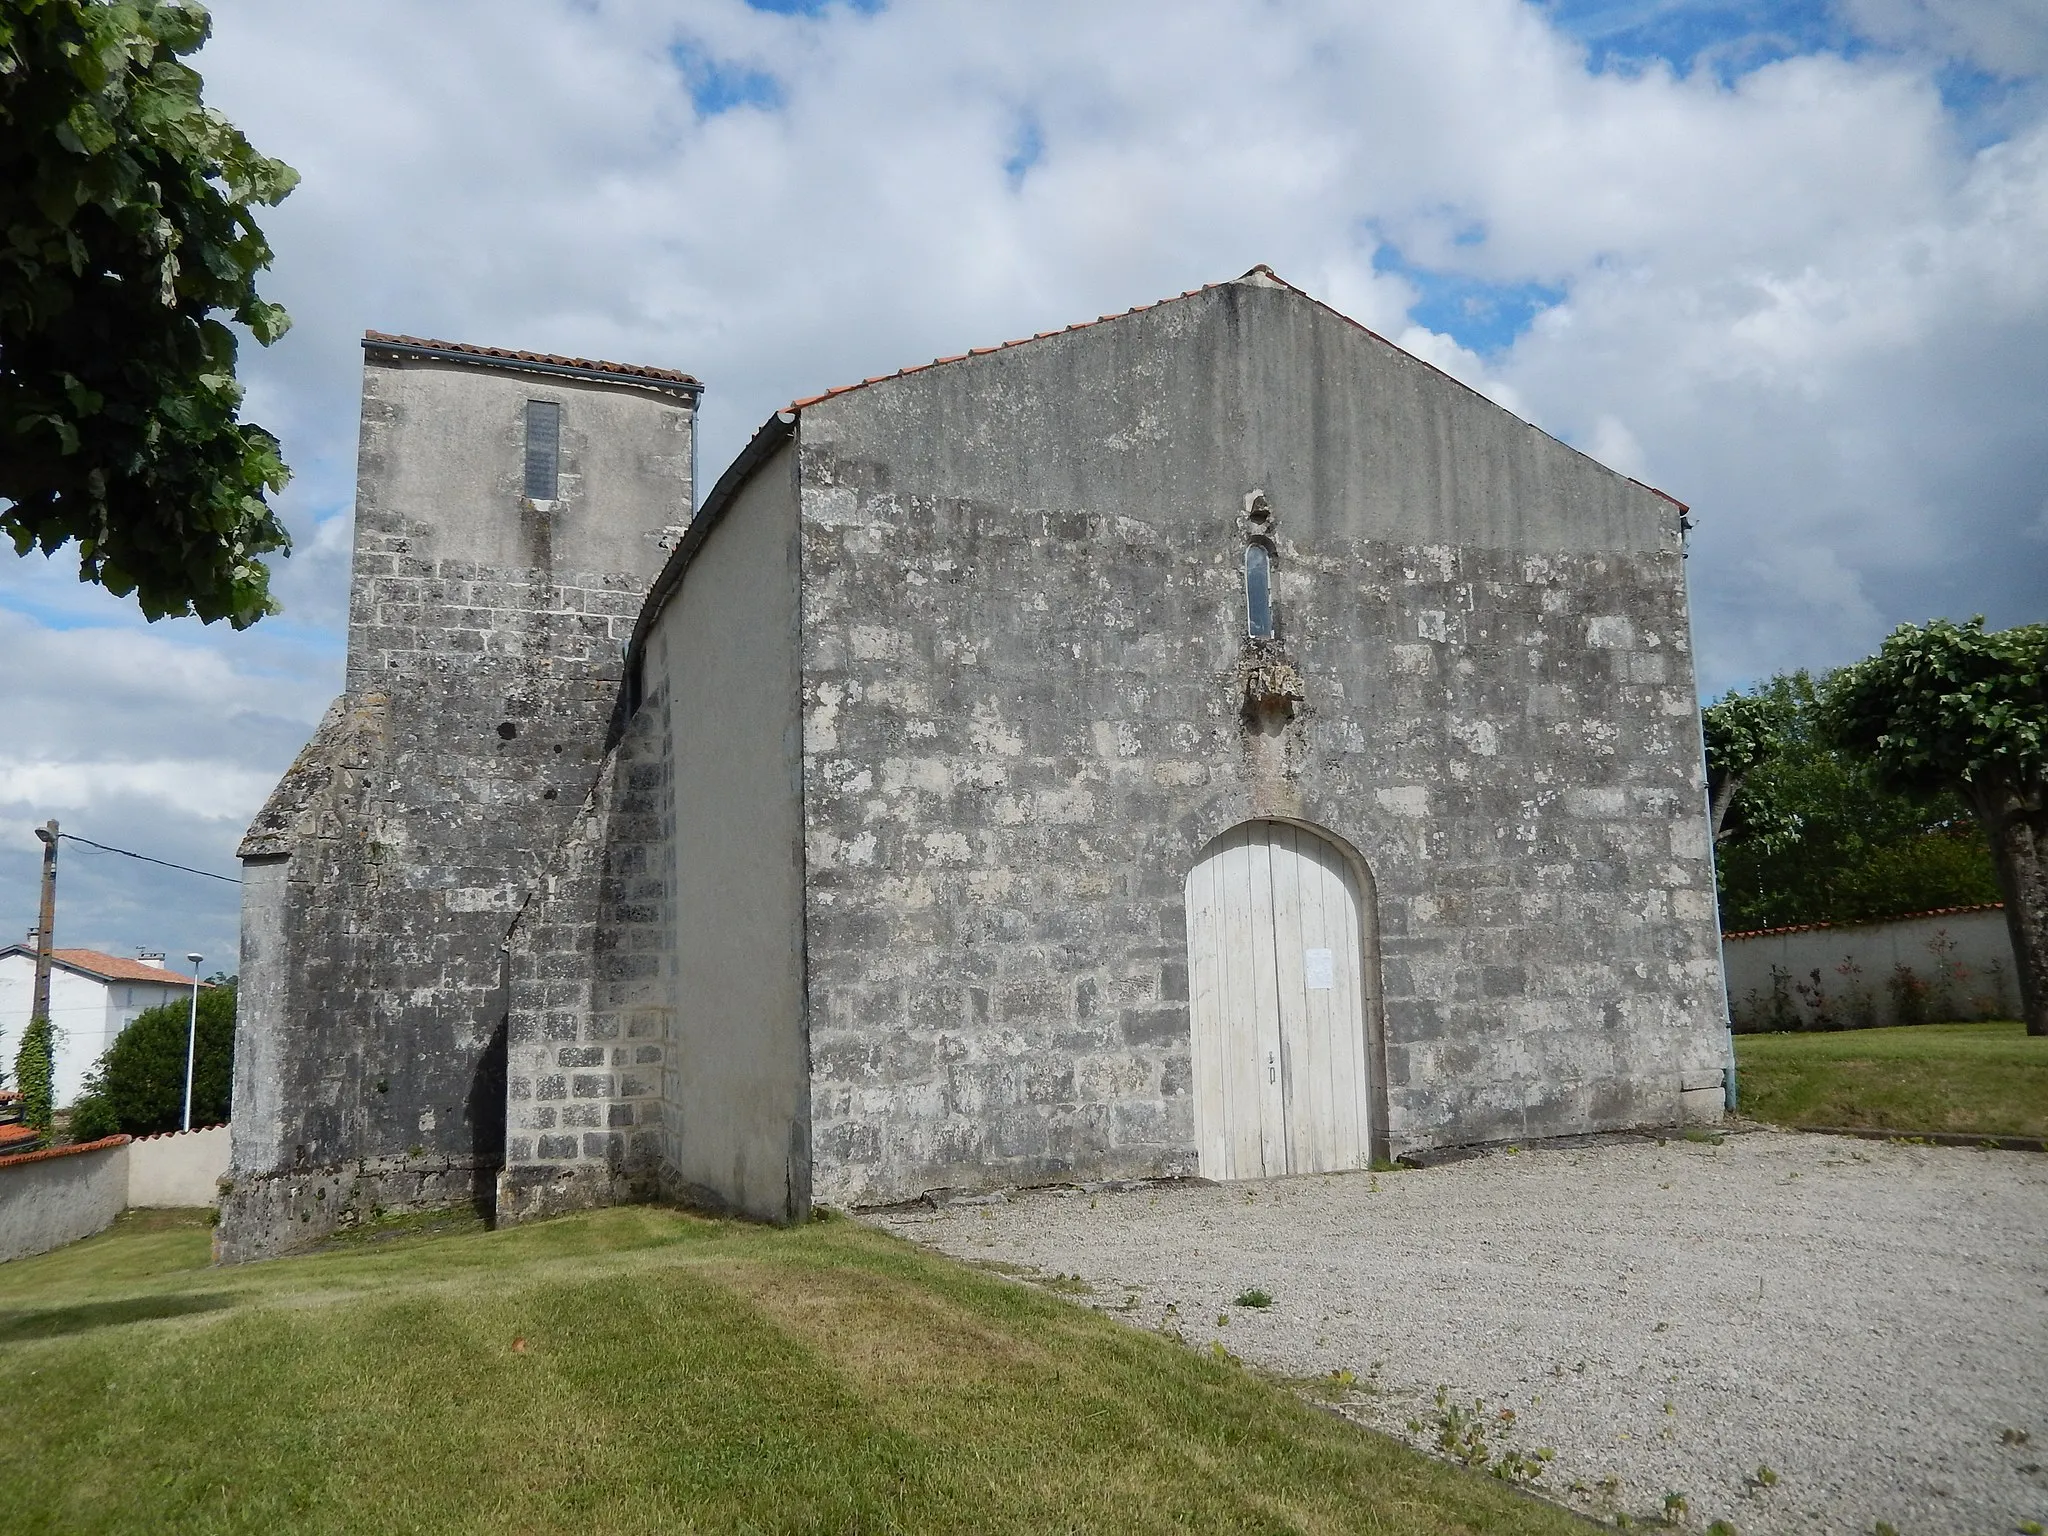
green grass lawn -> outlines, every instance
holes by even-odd
[[[1585,1529],[1572,1515],[1353,1427],[1233,1363],[1124,1326],[1029,1286],[949,1262],[842,1219],[781,1231],[634,1207],[492,1232],[423,1235],[235,1269],[207,1268],[209,1230],[195,1214],[130,1215],[104,1236],[0,1268],[0,1521],[9,1532],[1305,1531],[1559,1533]]]
[[[1938,1132],[2048,1136],[2048,1037],[2027,1037],[2018,1022],[1944,1024],[1820,1033],[1737,1035],[1736,1044],[1741,1111],[1747,1117],[1776,1124],[1889,1129],[1914,1133]]]

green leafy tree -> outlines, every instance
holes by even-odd
[[[164,1004],[141,1012],[104,1054],[90,1076],[79,1105],[73,1106],[73,1135],[78,1137],[78,1113],[85,1108],[92,1126],[110,1123],[121,1132],[138,1136],[181,1128],[191,1002],[187,1000]],[[198,1003],[197,1048],[194,1058],[192,1124],[196,1127],[225,1123],[230,1119],[236,998],[232,985],[201,990]]]
[[[23,1122],[48,1135],[53,1125],[52,1028],[48,1018],[39,1016],[31,1019],[22,1036],[15,1058],[15,1073],[23,1098]]]
[[[259,154],[223,116],[202,106],[200,74],[181,60],[204,43],[212,24],[200,5],[159,0],[0,0],[0,526],[20,554],[77,543],[82,579],[135,599],[149,619],[190,613],[244,627],[275,609],[261,555],[289,550],[289,536],[264,498],[290,476],[273,435],[240,419],[235,320],[266,346],[287,330],[288,316],[256,293],[255,278],[273,256],[251,210],[279,202],[298,181],[292,168]]]
[[[2036,624],[1987,633],[1981,616],[1961,625],[1945,620],[1897,628],[1873,656],[1835,674],[1824,694],[1821,721],[1829,740],[1868,755],[1882,781],[1905,791],[1952,791],[1972,810],[1987,836],[2015,952],[2023,1015],[2029,1035],[2048,1035],[2048,625]]]
[[[1974,905],[1998,900],[1998,884],[1982,832],[1962,802],[1949,792],[1904,792],[1881,784],[1867,755],[1835,746],[1819,729],[1820,695],[1828,683],[1802,671],[1773,678],[1748,696],[1764,699],[1776,734],[1770,749],[1751,766],[1731,801],[1715,852],[1724,930],[1733,932],[1825,921],[1857,921],[1945,907]]]
[[[1750,837],[1779,835],[1796,830],[1796,824],[1785,823],[1779,809],[1765,796],[1752,794],[1733,828],[1728,823],[1740,792],[1759,770],[1784,753],[1796,711],[1785,687],[1768,686],[1747,694],[1732,691],[1702,711],[1713,839],[1717,845],[1739,830]]]

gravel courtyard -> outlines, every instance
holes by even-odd
[[[1685,1495],[1691,1528],[1722,1518],[1743,1533],[1870,1533],[1881,1520],[1905,1536],[1998,1536],[2048,1514],[2048,1158],[1751,1130],[1712,1142],[1631,1140],[1493,1154],[1421,1170],[1210,1185],[1031,1191],[1004,1201],[875,1214],[878,1225],[966,1260],[1037,1276],[1105,1311],[1294,1378],[1356,1373],[1342,1407],[1360,1421],[1422,1445],[1436,1441],[1440,1384],[1454,1405],[1483,1401],[1491,1453],[1555,1450],[1537,1486],[1596,1517],[1661,1515],[1667,1492]],[[1253,1288],[1272,1295],[1265,1310],[1233,1304]]]

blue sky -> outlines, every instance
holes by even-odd
[[[220,0],[202,67],[210,100],[305,179],[265,223],[279,256],[266,286],[297,321],[279,346],[246,357],[250,415],[280,433],[298,477],[281,502],[299,547],[276,575],[286,614],[242,635],[185,621],[152,626],[40,556],[0,565],[0,933],[23,931],[34,915],[34,826],[53,814],[87,837],[230,873],[238,833],[340,686],[361,331],[372,328],[682,367],[707,380],[700,460],[705,485],[771,409],[826,386],[1145,302],[1264,263],[1555,434],[1693,504],[1694,636],[1707,689],[1854,659],[1899,621],[1985,611],[1996,624],[2042,618],[2048,580],[2048,134],[2048,9],[2035,0],[1816,0],[1800,4],[1482,0],[1350,6],[1327,0],[1186,0],[1165,29],[1154,6],[1098,0],[895,0],[889,4],[628,0],[367,0],[342,8]],[[63,943],[233,953],[233,891],[83,856],[66,867]]]

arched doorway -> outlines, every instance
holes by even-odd
[[[1366,1167],[1371,1158],[1373,1086],[1367,1024],[1377,981],[1368,927],[1371,911],[1357,868],[1339,846],[1300,825],[1256,820],[1231,828],[1208,846],[1187,877],[1185,890],[1189,945],[1194,1115],[1201,1174],[1212,1179],[1242,1179]]]

